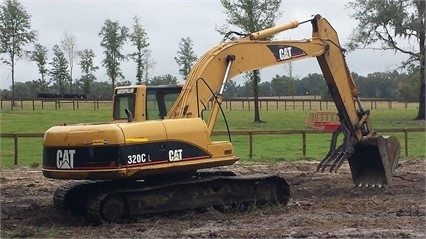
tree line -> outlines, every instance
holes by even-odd
[[[355,73],[351,74],[363,98],[379,98],[409,100],[417,100],[418,79],[419,69],[412,69],[407,73],[399,73],[398,71],[386,72],[379,72],[371,73],[366,76],[362,76]],[[323,75],[318,73],[312,73],[300,79],[291,78],[285,75],[277,75],[270,80],[259,83],[259,97],[300,96],[321,97],[321,99],[331,99]],[[40,93],[53,93],[57,92],[54,86],[48,87],[42,91],[38,88],[38,84],[32,80],[25,82],[17,82],[15,86],[17,98],[34,98]],[[234,97],[253,97],[252,86],[249,81],[239,84],[235,81],[231,80],[226,83],[223,95],[227,98]],[[108,82],[93,82],[91,90],[86,96],[89,98],[108,99],[112,98],[111,89],[112,85]],[[149,85],[178,84],[177,78],[169,73],[165,75],[152,77],[147,83]],[[77,92],[83,92],[84,85],[78,82],[74,86]],[[3,98],[11,95],[11,91],[3,89],[0,93]],[[129,81],[119,81],[116,86],[133,84]]]
[[[398,71],[386,72],[379,72],[371,73],[366,76],[362,76],[352,72],[352,76],[362,97],[367,98],[382,98],[391,99],[414,100],[418,99],[417,94],[419,86],[418,78],[419,76],[419,68],[412,69],[407,73],[399,73]],[[300,79],[290,77],[286,75],[277,75],[270,80],[259,83],[259,96],[263,97],[268,96],[280,97],[281,96],[318,96],[324,99],[331,99],[325,80],[322,74],[316,73],[312,73]],[[245,82],[244,85],[237,85],[236,82],[230,81],[226,85],[224,95],[228,97],[252,97],[250,82]]]

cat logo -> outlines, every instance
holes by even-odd
[[[306,52],[299,48],[294,46],[282,45],[267,45],[270,50],[278,62],[289,60],[299,57],[306,56],[307,54]]]
[[[285,48],[281,48],[278,50],[280,62],[281,61],[288,59],[292,57],[291,47],[287,47]]]
[[[74,167],[74,160],[75,150],[57,150],[56,156],[56,160],[57,168],[60,169],[73,169]]]
[[[182,149],[179,149],[175,150],[169,150],[169,161],[172,162],[177,161],[181,161],[183,159],[182,154],[183,150]]]

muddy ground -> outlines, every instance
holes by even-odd
[[[50,237],[59,238],[182,238],[334,238],[426,238],[425,160],[421,159],[401,160],[391,187],[379,189],[361,189],[353,186],[350,171],[346,163],[336,174],[322,173],[315,173],[316,162],[303,161],[297,162],[286,162],[270,165],[237,164],[227,168],[238,173],[265,172],[277,174],[287,179],[292,189],[292,198],[287,206],[277,206],[258,209],[245,212],[221,213],[212,209],[202,212],[191,211],[169,215],[156,215],[128,224],[111,224],[93,225],[83,217],[75,216],[56,210],[52,203],[52,196],[56,188],[66,182],[46,179],[42,176],[40,168],[1,168],[1,238],[21,237],[42,238]]]

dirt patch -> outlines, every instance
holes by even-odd
[[[425,159],[411,159],[400,162],[391,186],[387,188],[375,189],[355,188],[352,183],[350,171],[346,163],[336,174],[315,173],[317,162],[304,161],[279,163],[274,165],[238,164],[226,168],[235,172],[243,174],[257,172],[274,173],[286,178],[292,189],[292,198],[287,206],[275,206],[238,213],[221,213],[211,209],[201,212],[193,211],[168,215],[158,215],[142,219],[132,224],[105,224],[94,226],[83,217],[78,217],[56,210],[52,203],[52,196],[56,188],[66,181],[45,179],[38,168],[2,168],[0,180],[1,186],[1,238],[15,237],[108,238],[114,237],[127,238],[133,237],[142,238],[198,238],[202,237],[217,238],[263,238],[267,237],[296,238],[426,238]]]

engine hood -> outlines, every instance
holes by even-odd
[[[99,124],[83,124],[73,125],[55,126],[50,128],[45,132],[43,146],[47,147],[64,146],[77,146],[104,145],[119,145],[124,143],[124,137],[123,133],[121,129],[117,124],[111,123],[103,123]]]

